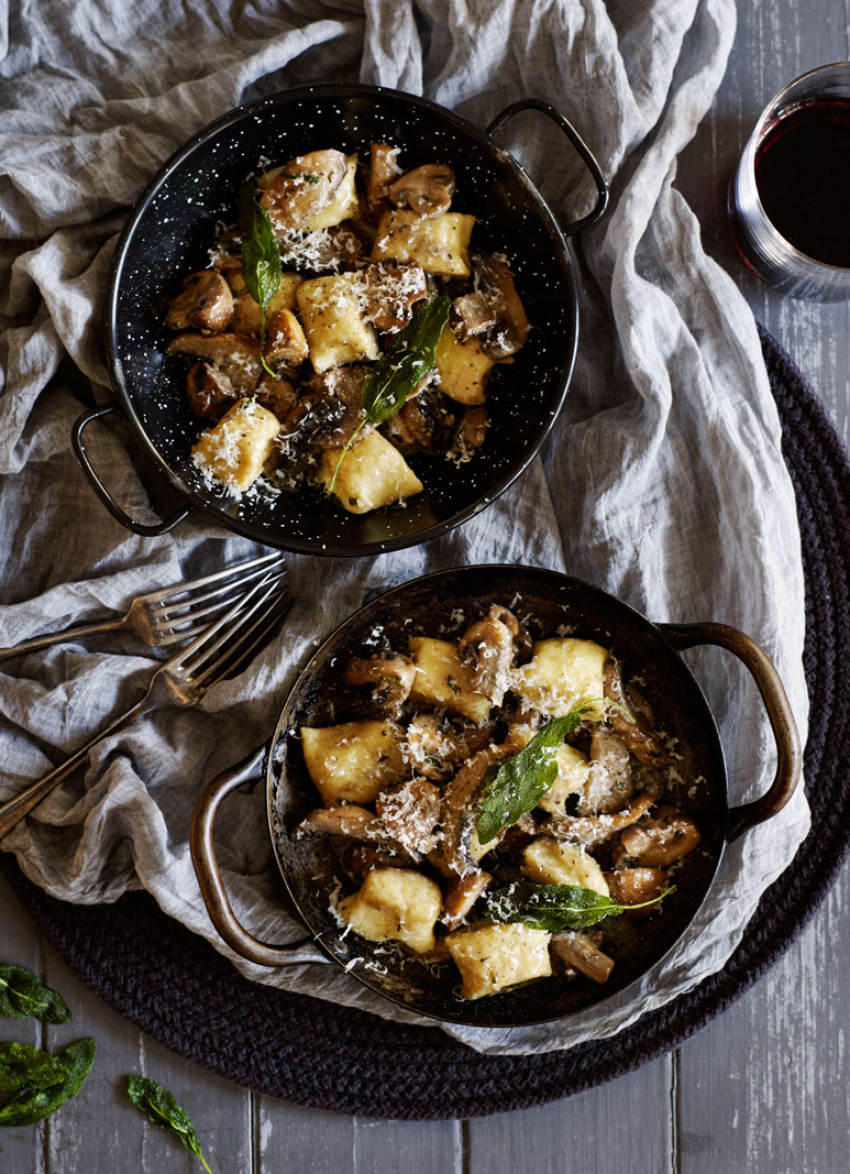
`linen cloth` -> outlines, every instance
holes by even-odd
[[[806,726],[803,581],[793,492],[780,452],[780,432],[752,317],[733,280],[703,253],[695,218],[674,186],[677,155],[691,139],[721,80],[735,28],[734,0],[420,0],[395,3],[258,0],[240,5],[170,0],[34,0],[26,6],[0,5],[0,539],[3,551],[0,644],[126,606],[132,595],[250,556],[258,547],[197,518],[153,540],[128,535],[98,504],[70,454],[69,431],[87,394],[109,397],[99,325],[111,254],[126,212],[167,156],[205,123],[247,98],[310,82],[356,80],[421,93],[483,126],[511,101],[528,95],[548,99],[580,128],[613,185],[607,219],[581,236],[581,348],[566,407],[533,469],[484,513],[441,539],[400,553],[350,561],[290,557],[294,604],[281,635],[236,679],[216,686],[194,711],[164,709],[97,746],[85,766],[3,841],[31,880],[70,902],[110,902],[130,888],[148,889],[165,912],[209,940],[252,979],[415,1022],[332,965],[266,971],[232,955],[211,930],[186,846],[191,811],[204,784],[271,734],[282,702],[306,653],[370,594],[430,570],[469,563],[502,562],[561,568],[620,596],[655,621],[719,620],[742,628],[765,646],[781,672],[802,733]],[[562,1048],[616,1031],[724,965],[764,890],[791,860],[809,825],[802,789],[782,814],[732,845],[698,920],[670,956],[636,989],[563,1022],[514,1030],[444,1028],[481,1052],[530,1052]],[[130,636],[65,644],[0,666],[1,798],[39,776],[140,695],[158,656]],[[296,940],[303,933],[281,910],[281,887],[269,848],[262,797],[258,792],[231,797],[219,860],[238,915],[265,940]],[[772,739],[754,687],[732,657],[713,651],[692,657],[719,723],[731,770],[733,803],[756,797],[773,777]],[[510,145],[564,221],[587,209],[593,193],[567,145],[544,125],[525,119]],[[98,436],[97,466],[131,512],[146,518],[147,497],[115,429]]]

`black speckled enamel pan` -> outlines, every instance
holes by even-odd
[[[748,636],[724,624],[656,625],[610,594],[553,571],[505,566],[480,566],[440,572],[407,583],[384,594],[353,615],[326,640],[301,673],[286,701],[271,743],[213,781],[197,805],[191,833],[192,856],[212,922],[226,943],[249,960],[265,966],[336,962],[364,984],[408,1010],[438,1019],[478,1026],[515,1026],[553,1020],[590,1007],[634,984],[669,952],[694,919],[707,895],[727,843],[779,812],[791,797],[799,779],[801,752],[795,724],[778,674],[763,650]],[[617,959],[613,973],[605,985],[580,977],[569,983],[553,976],[471,1002],[458,997],[459,975],[452,963],[434,969],[344,931],[329,906],[331,892],[357,889],[342,871],[333,848],[321,837],[292,838],[294,826],[321,802],[305,768],[298,732],[303,725],[331,725],[347,720],[341,672],[349,657],[371,653],[376,626],[383,630],[391,647],[404,651],[410,634],[442,635],[453,640],[493,603],[507,603],[526,619],[535,638],[564,631],[600,642],[622,661],[625,678],[640,677],[640,687],[666,733],[675,738],[681,779],[664,799],[689,813],[701,831],[700,846],[676,865],[675,891],[666,898],[662,910],[646,918],[626,914],[603,923],[612,936],[603,947]],[[265,778],[268,829],[294,914],[306,925],[310,936],[291,946],[263,944],[239,923],[227,897],[213,849],[213,826],[222,803],[238,786]],[[724,760],[716,726],[703,694],[678,652],[699,645],[716,645],[735,654],[754,676],[776,740],[777,762],[774,780],[764,796],[742,806],[730,806]]]
[[[482,510],[521,474],[539,449],[564,401],[574,364],[578,339],[576,264],[567,238],[603,215],[608,188],[595,160],[573,127],[547,103],[529,99],[506,108],[484,131],[432,102],[395,91],[359,86],[319,86],[278,93],[234,110],[199,133],[164,166],[131,215],[116,249],[106,308],[105,335],[115,401],[83,414],[73,430],[74,450],[100,499],[118,520],[138,535],[167,533],[195,509],[249,538],[283,549],[322,555],[364,555],[402,548],[441,534]],[[426,488],[403,508],[395,507],[360,516],[348,514],[318,490],[248,496],[239,502],[204,485],[189,456],[202,425],[190,410],[185,392],[186,360],[164,354],[170,335],[162,320],[183,275],[207,266],[217,221],[234,222],[238,189],[251,172],[315,148],[330,147],[367,156],[371,140],[398,144],[406,169],[434,160],[452,165],[458,178],[454,210],[475,213],[474,247],[509,254],[533,330],[514,364],[501,366],[492,379],[488,408],[492,423],[484,449],[462,467],[437,458],[414,457],[411,462]],[[528,108],[553,120],[588,166],[598,192],[592,213],[561,228],[524,171],[491,137],[511,119]],[[128,419],[138,448],[186,502],[177,514],[151,526],[127,516],[97,475],[85,447],[84,430],[91,421],[120,407]]]

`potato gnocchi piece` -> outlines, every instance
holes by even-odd
[[[475,691],[472,670],[460,660],[456,645],[446,641],[425,637],[412,637],[409,642],[409,650],[417,670],[410,696],[415,700],[443,708],[468,718],[477,723],[483,722],[489,715],[491,703],[487,696]]]
[[[436,351],[436,361],[441,390],[454,401],[467,405],[480,405],[486,401],[486,383],[490,372],[497,363],[485,354],[478,339],[472,338],[465,342],[459,340],[448,324],[442,332]]]
[[[568,637],[544,639],[534,644],[532,661],[513,672],[512,689],[529,705],[551,717],[565,716],[584,702],[597,702],[584,713],[585,720],[601,720],[604,716],[604,667],[609,655],[607,650],[595,642]]]
[[[361,291],[361,279],[355,272],[305,280],[297,289],[297,302],[302,324],[309,344],[310,358],[314,368],[319,374],[334,366],[366,360],[371,361],[378,357],[379,349],[376,331],[365,316]]]
[[[525,877],[536,883],[576,886],[591,889],[605,896],[609,896],[609,888],[601,868],[594,858],[584,851],[580,845],[560,842],[544,835],[527,846],[523,854],[522,872]]]
[[[232,492],[240,494],[249,488],[261,473],[266,462],[272,453],[273,443],[282,426],[276,416],[252,399],[242,399],[233,405],[209,431],[202,433],[192,450],[193,461],[202,473],[216,479]]]
[[[240,269],[227,273],[227,279],[234,296],[234,309],[232,323],[232,329],[237,332],[250,335],[259,335],[262,323],[262,316],[260,306],[248,292]],[[278,290],[269,302],[266,313],[267,318],[282,310],[294,310],[297,305],[297,289],[304,279],[297,273],[283,272]]]
[[[425,953],[435,948],[434,927],[442,911],[442,893],[436,883],[418,872],[394,868],[374,868],[367,876],[361,888],[355,893],[343,899],[339,904],[339,914],[355,932],[373,942],[397,940],[416,953]]]
[[[590,767],[590,762],[586,755],[571,745],[564,744],[558,748],[556,755],[558,774],[551,788],[544,795],[538,804],[540,808],[553,815],[562,816],[566,814],[566,802],[570,795],[581,795],[585,793]]]
[[[356,220],[360,215],[360,203],[356,185],[358,155],[345,156],[346,172],[329,205],[310,219],[303,227],[309,232],[336,226],[347,220]]]
[[[375,430],[365,435],[350,448],[340,463],[343,450],[338,448],[324,449],[316,477],[329,491],[333,481],[333,493],[345,510],[351,513],[360,514],[399,502],[422,491],[423,485],[398,450]]]
[[[476,218],[472,215],[449,212],[432,219],[421,219],[415,211],[393,210],[385,213],[380,220],[371,256],[372,262],[391,257],[401,263],[416,262],[428,273],[438,276],[470,277],[469,243]]]
[[[549,977],[552,973],[549,949],[550,933],[517,923],[501,923],[454,931],[446,936],[446,942],[452,957],[462,976],[462,996],[471,1000],[495,994],[504,989],[539,978]]]
[[[378,721],[347,722],[338,726],[319,728],[303,727],[300,732],[306,767],[326,806],[332,806],[344,801],[359,804],[372,802],[389,786],[401,780],[407,771],[401,748],[403,732],[394,723]]]

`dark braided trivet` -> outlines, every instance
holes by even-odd
[[[840,687],[850,665],[850,516],[850,463],[834,427],[805,380],[771,336],[761,331],[763,351],[783,426],[783,447],[797,497],[807,586],[805,668],[815,720],[804,755],[807,789],[812,812],[812,832],[790,866],[764,896],[739,947],[725,968],[695,989],[611,1038],[547,1055],[495,1057],[476,1054],[435,1028],[406,1027],[309,997],[286,994],[245,980],[207,944],[161,913],[148,894],[130,894],[111,906],[76,906],[57,901],[26,881],[6,856],[8,877],[41,931],[93,989],[129,1019],[163,1043],[243,1085],[313,1107],[395,1119],[460,1118],[521,1108],[562,1098],[619,1076],[676,1047],[728,1006],[775,962],[810,918],[834,880],[850,841],[850,727],[847,690]]]

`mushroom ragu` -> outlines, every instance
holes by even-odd
[[[529,324],[506,257],[472,249],[475,215],[451,210],[456,184],[453,168],[434,160],[405,172],[396,146],[372,142],[367,165],[337,149],[314,149],[262,174],[242,189],[239,226],[226,229],[216,241],[210,268],[186,276],[164,319],[176,334],[166,352],[188,357],[187,394],[192,411],[205,426],[192,450],[192,460],[208,485],[238,498],[247,492],[301,491],[308,485],[332,496],[341,508],[356,515],[403,502],[422,491],[424,484],[407,460],[415,454],[464,464],[487,442],[487,385],[498,364],[510,361],[527,340]]]
[[[532,639],[517,609],[495,603],[453,639],[412,632],[404,647],[379,647],[345,658],[333,711],[349,719],[325,726],[301,725],[298,732],[306,769],[322,803],[293,828],[293,837],[327,836],[349,885],[346,894],[329,894],[336,919],[350,931],[426,964],[458,968],[461,998],[474,1000],[538,979],[605,983],[618,963],[618,937],[610,931],[618,918],[647,918],[646,933],[665,912],[681,861],[700,844],[700,832],[685,810],[670,801],[683,793],[674,746],[611,650],[593,640],[559,632]]]

